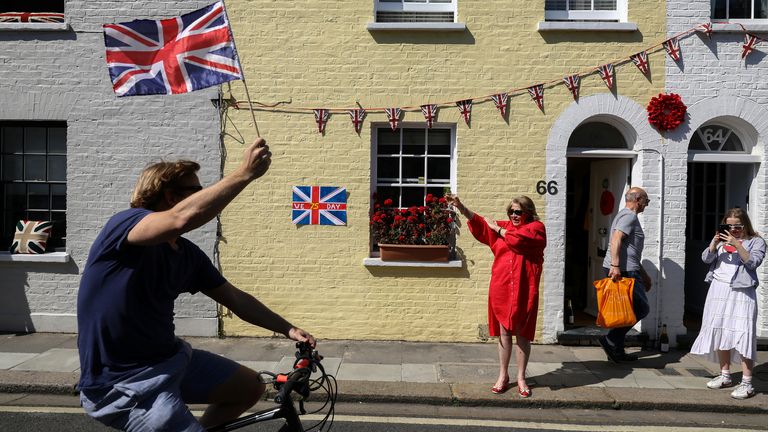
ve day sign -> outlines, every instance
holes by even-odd
[[[331,186],[294,186],[292,196],[292,223],[295,225],[330,225],[345,226],[347,221],[347,197],[346,188]]]

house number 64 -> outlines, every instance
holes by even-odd
[[[548,182],[544,180],[539,180],[536,185],[536,190],[539,195],[544,195],[546,194],[555,195],[558,193],[557,182],[553,180]]]

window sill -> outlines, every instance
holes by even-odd
[[[542,32],[564,32],[568,31],[581,32],[633,32],[638,31],[638,27],[636,23],[622,22],[613,22],[561,21],[540,21],[537,26],[537,31]]]
[[[55,252],[40,254],[12,254],[9,252],[0,252],[0,262],[33,262],[56,263],[66,263],[70,261],[70,255],[66,252]]]
[[[0,23],[0,31],[66,31],[70,29],[69,24],[65,22],[66,23]]]
[[[367,24],[367,30],[370,32],[383,31],[421,31],[444,32],[462,32],[466,30],[466,23],[430,23],[426,22],[420,23],[415,23],[411,22],[405,23],[378,23],[374,22]]]
[[[743,33],[745,28],[746,28],[748,32],[759,33],[763,33],[768,32],[768,24],[763,20],[753,23],[747,20],[738,23],[734,22],[724,23],[712,23],[712,28],[713,32],[732,33]]]
[[[463,262],[460,260],[453,260],[446,262],[428,262],[406,261],[383,261],[379,258],[365,258],[363,261],[363,265],[367,267],[406,267],[429,268],[459,268],[463,267]]]

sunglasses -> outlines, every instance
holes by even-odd
[[[514,209],[508,211],[508,215],[510,216],[514,215],[521,216],[525,213],[521,210]]]
[[[728,224],[729,229],[732,230],[742,230],[744,226],[742,225],[744,224]]]

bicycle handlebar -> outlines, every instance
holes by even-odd
[[[305,398],[309,396],[309,378],[311,374],[316,368],[322,358],[307,342],[297,342],[296,346],[298,350],[296,354],[297,359],[294,364],[294,370],[287,375],[278,375],[275,385],[280,387],[277,395],[274,399],[276,403],[281,404],[285,401],[289,400],[291,392],[295,391]]]

